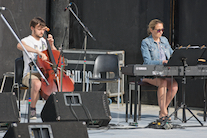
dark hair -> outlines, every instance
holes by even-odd
[[[40,25],[41,27],[45,27],[46,25],[45,21],[40,17],[36,17],[32,19],[29,24],[30,27],[34,27],[34,29],[36,25]]]
[[[163,24],[164,27],[164,23],[160,20],[158,19],[155,19],[151,20],[148,26],[147,32],[149,36],[151,34],[150,29],[150,28],[154,30],[156,25],[159,23]]]

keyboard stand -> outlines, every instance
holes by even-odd
[[[181,106],[177,109],[170,115],[169,116],[168,118],[172,116],[173,114],[177,113],[178,110],[181,109],[183,110],[182,119],[182,120],[178,118],[181,122],[185,123],[193,117],[201,124],[202,127],[203,125],[201,122],[193,113],[187,106],[185,103],[185,94],[186,78],[186,67],[188,66],[186,62],[186,58],[184,58],[182,59],[184,71],[183,73],[184,73],[182,80],[182,101]],[[186,113],[185,111],[187,109],[192,115],[187,121],[186,118]]]

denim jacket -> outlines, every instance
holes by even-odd
[[[142,40],[141,46],[141,50],[144,62],[143,64],[147,64],[160,65],[162,64],[162,61],[160,61],[160,56],[158,47],[157,42],[156,43],[152,37],[152,35],[151,35],[146,38]],[[170,57],[173,52],[173,51],[166,37],[162,36],[160,38],[160,46],[164,52],[167,60],[169,60]]]

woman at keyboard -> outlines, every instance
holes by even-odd
[[[143,64],[147,64],[158,65],[167,64],[168,60],[173,52],[173,51],[166,37],[162,36],[164,29],[164,27],[163,22],[157,19],[152,19],[149,24],[147,31],[149,36],[146,38],[142,40],[141,46],[141,50],[144,62]],[[167,117],[170,121],[170,118],[168,118],[168,113],[167,108],[175,95],[176,95],[178,89],[178,85],[176,81],[176,80],[169,78],[144,78],[142,81],[146,82],[153,85],[157,86],[158,88],[157,92],[158,104],[160,108],[159,117],[160,119],[165,120]]]

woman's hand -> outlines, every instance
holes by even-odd
[[[163,65],[168,63],[168,60],[163,60],[162,63]]]

